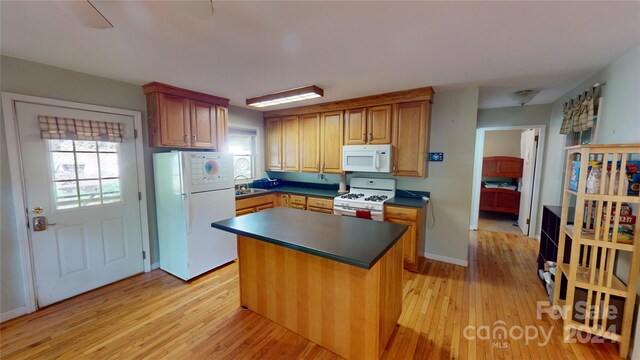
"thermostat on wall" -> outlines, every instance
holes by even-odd
[[[443,153],[441,152],[430,152],[429,155],[429,161],[443,161]]]

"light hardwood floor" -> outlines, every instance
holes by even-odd
[[[239,310],[237,264],[231,264],[189,283],[185,283],[159,270],[136,276],[4,323],[0,327],[0,358],[7,359],[51,358],[198,359],[340,359],[336,355],[252,312]],[[425,262],[419,274],[405,273],[403,313],[382,358],[389,359],[617,359],[617,345],[607,342],[600,344],[566,344],[562,342],[561,320],[550,320],[546,315],[536,319],[536,301],[545,301],[547,297],[535,274],[537,241],[509,234],[480,231],[471,233],[470,266],[466,268],[434,261]],[[527,342],[523,339],[489,340],[467,339],[464,335],[466,326],[499,326],[503,320],[506,326],[539,326],[546,332],[552,329],[551,339],[546,346],[537,346],[542,336]],[[517,338],[519,334],[515,329],[512,334]],[[475,333],[467,328],[467,335]]]

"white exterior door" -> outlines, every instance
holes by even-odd
[[[521,156],[523,159],[523,168],[521,192],[519,211],[518,225],[525,236],[529,236],[531,212],[535,167],[537,152],[537,142],[536,137],[537,133],[537,129],[531,129],[521,132]]]
[[[16,110],[21,158],[28,218],[36,297],[40,307],[45,306],[130,276],[143,271],[142,236],[133,118],[128,116],[28,103],[17,102]],[[40,115],[78,119],[124,123],[125,139],[123,143],[107,142],[41,139],[38,119]],[[35,216],[44,216],[49,224],[43,231],[35,231],[33,221]]]

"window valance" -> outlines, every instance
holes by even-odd
[[[113,142],[124,142],[124,124],[116,122],[108,122],[67,118],[44,116],[38,116],[41,135],[41,139],[55,139],[78,140]]]
[[[563,119],[560,130],[560,134],[564,134],[575,133],[587,130],[593,128],[597,119],[598,110],[600,95],[600,85],[596,84],[591,88],[570,101],[564,104],[563,113]]]

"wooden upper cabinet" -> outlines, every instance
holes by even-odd
[[[314,114],[306,114],[300,116],[299,142],[300,150],[300,171],[307,172],[320,172],[320,114],[316,113]]]
[[[383,106],[369,107],[367,113],[368,116],[367,121],[367,144],[391,144],[392,112],[392,105],[381,105]]]
[[[265,119],[266,147],[265,146],[266,152],[265,156],[266,162],[266,170],[282,170],[282,122],[280,117],[275,118],[269,118]]]
[[[320,131],[320,153],[321,173],[342,173],[342,156],[343,134],[343,112],[341,111],[325,112],[321,114]]]
[[[367,108],[360,108],[356,109],[349,109],[345,111],[344,128],[344,145],[362,145],[367,143],[367,120],[366,116],[367,112]]]
[[[216,106],[216,125],[217,147],[218,151],[223,152],[228,152],[228,108],[224,106]]]
[[[395,112],[393,122],[393,160],[392,175],[399,176],[424,177],[427,172],[426,164],[427,156],[429,129],[429,116],[430,104],[426,101],[418,101],[414,102],[402,103],[395,105]]]
[[[218,130],[216,106],[228,107],[229,100],[215,96],[179,88],[164,84],[153,82],[143,86],[143,91],[146,96],[148,116],[147,123],[149,134],[149,143],[150,147],[197,148],[219,150],[217,136]],[[224,131],[226,132],[226,122]]]
[[[211,148],[218,149],[217,145],[216,130],[216,114],[215,105],[200,101],[192,100],[191,103],[191,146],[195,148]]]
[[[286,116],[282,118],[282,170],[289,171],[299,171],[299,116]]]
[[[190,136],[191,132],[190,127],[189,99],[182,97],[165,94],[160,94],[159,99],[159,127],[158,132],[160,136],[161,144],[165,146],[186,147],[190,146],[191,142]]]

